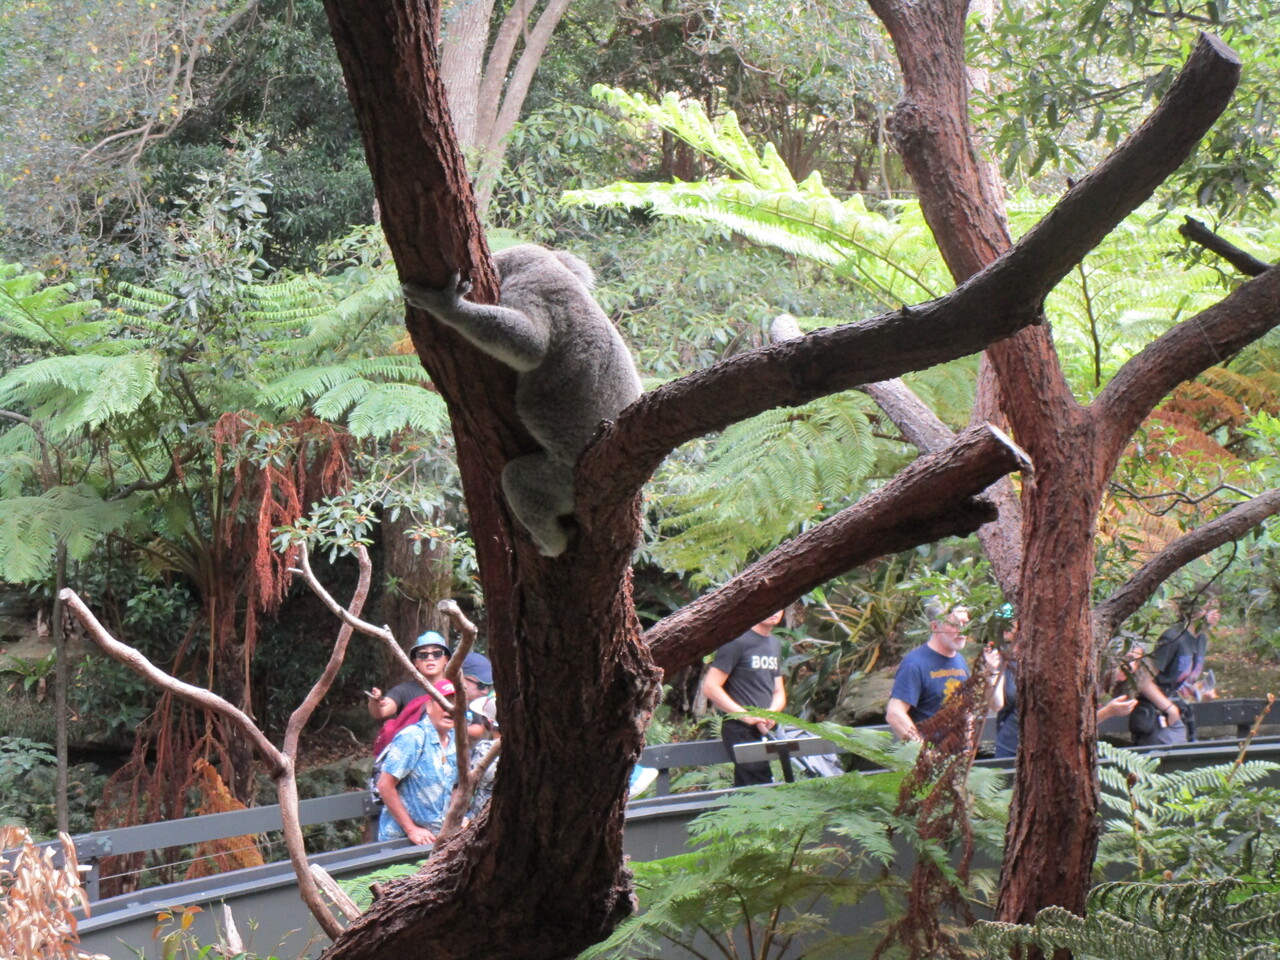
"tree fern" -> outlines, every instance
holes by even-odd
[[[763,790],[738,790],[689,824],[690,852],[650,863],[633,863],[643,913],[621,925],[611,938],[582,955],[589,958],[671,955],[673,947],[695,956],[777,957],[784,954],[811,957],[870,956],[883,931],[878,923],[845,937],[830,930],[833,912],[871,897],[882,899],[887,917],[897,913],[906,887],[905,874],[896,867],[906,845],[917,855],[950,866],[947,850],[937,842],[920,840],[914,819],[897,814],[901,784],[915,762],[920,746],[898,742],[885,731],[806,723],[786,718],[808,732],[823,736],[877,768],[877,772],[804,780]],[[998,839],[1002,836],[1008,792],[999,773],[983,772],[970,784],[985,800],[972,806],[982,835]]]
[[[135,505],[127,501],[105,502],[96,491],[84,486],[64,487],[54,488],[39,496],[0,498],[0,580],[16,583],[37,581],[49,576],[52,569],[57,542],[65,543],[69,558],[79,561],[87,558],[105,535],[121,528],[134,512]]]
[[[1036,945],[1048,955],[1057,949],[1069,949],[1078,960],[1146,960],[1154,956],[1174,960],[1267,960],[1280,956],[1280,894],[1274,884],[1257,884],[1227,879],[1179,884],[1111,883],[1094,888],[1089,894],[1083,919],[1057,906],[1040,910],[1032,926],[979,921],[972,930],[975,940],[993,956],[1003,956],[1020,947]]]
[[[99,306],[96,301],[75,299],[76,287],[70,283],[40,287],[43,277],[36,273],[24,272],[18,264],[0,265],[0,334],[32,345],[60,349],[71,343],[93,338],[102,326],[89,320]]]
[[[703,579],[720,579],[737,571],[757,547],[773,544],[843,505],[882,462],[883,453],[873,441],[868,409],[875,409],[864,396],[845,393],[800,407],[771,410],[726,429],[695,469],[687,472],[677,463],[664,470],[650,490],[662,507],[658,527],[664,538],[648,547],[652,558],[667,568],[700,571]]]
[[[916,204],[897,205],[894,217],[868,210],[861,195],[842,201],[829,192],[816,172],[797,185],[770,143],[758,154],[744,139],[732,112],[712,123],[699,103],[682,102],[669,94],[658,107],[620,91],[597,86],[595,93],[630,117],[655,124],[725,166],[736,177],[691,183],[618,183],[597,190],[569,191],[563,198],[569,204],[651,209],[656,215],[720,226],[761,244],[828,265],[887,309],[939,296],[953,286]]]
[[[116,356],[68,355],[50,357],[21,366],[0,377],[0,406],[14,406],[30,411],[31,415],[46,422],[46,431],[51,438],[63,437],[82,429],[93,429],[114,418],[133,414],[158,391],[159,359],[150,351],[139,351]]]
[[[1280,854],[1273,826],[1280,814],[1280,790],[1262,783],[1280,772],[1280,765],[1265,760],[1220,764],[1161,773],[1159,758],[1098,744],[1104,762],[1100,769],[1105,830],[1099,846],[1096,868],[1130,867],[1139,879],[1161,876],[1186,879],[1218,878],[1230,875],[1280,880],[1270,875]]]

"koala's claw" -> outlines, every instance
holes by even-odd
[[[410,305],[438,314],[443,310],[453,309],[472,288],[471,280],[462,280],[461,271],[454,271],[448,285],[439,289],[412,283],[403,283],[401,287],[404,298]]]

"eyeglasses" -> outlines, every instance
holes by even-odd
[[[413,660],[424,659],[444,658],[448,656],[446,652],[439,650],[427,650],[414,653]]]

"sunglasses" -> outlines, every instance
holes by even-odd
[[[426,651],[418,652],[413,655],[413,660],[442,658],[448,657],[446,652],[437,650],[428,650]]]

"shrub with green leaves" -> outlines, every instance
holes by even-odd
[[[832,724],[800,724],[805,730],[823,736],[866,760],[880,771],[798,781],[765,789],[736,791],[719,807],[698,817],[689,827],[691,853],[633,866],[643,912],[622,925],[609,939],[581,955],[589,959],[652,956],[654,950],[675,947],[693,957],[706,956],[705,947],[723,955],[764,960],[800,950],[810,958],[869,955],[884,933],[878,924],[845,934],[831,923],[836,909],[875,897],[883,901],[885,916],[900,914],[907,874],[889,869],[902,854],[902,845],[942,865],[949,881],[958,882],[944,845],[920,840],[914,818],[897,815],[901,782],[914,764],[919,745],[898,743],[884,731],[845,728]],[[1008,799],[1001,774],[974,770],[972,811],[975,839],[988,855],[1000,848]],[[974,886],[990,889],[995,879],[992,871],[975,871]]]
[[[1077,960],[1148,960],[1153,957],[1176,960],[1273,960],[1280,955],[1280,893],[1275,884],[1246,883],[1231,878],[1210,882],[1194,882],[1181,884],[1111,883],[1094,888],[1088,895],[1085,918],[1055,906],[1039,911],[1032,926],[980,921],[973,928],[973,938],[993,956],[1005,956],[1017,948],[1035,945],[1049,955],[1056,949],[1069,949]]]
[[[1279,881],[1280,841],[1275,827],[1280,815],[1280,789],[1263,782],[1280,772],[1280,764],[1257,760],[1227,763],[1162,773],[1159,758],[1111,746],[1103,741],[1098,747],[1105,762],[1100,766],[1105,827],[1094,866],[1101,871],[1132,867],[1135,879],[1215,880],[1230,877],[1244,880]]]

